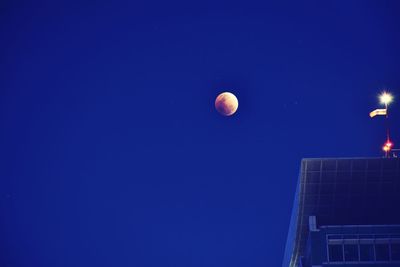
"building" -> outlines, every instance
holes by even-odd
[[[301,267],[344,266],[350,267],[377,266],[400,267],[400,158],[333,158],[331,159],[303,159],[297,186],[283,263],[283,267]]]

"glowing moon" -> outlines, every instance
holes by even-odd
[[[215,103],[215,107],[216,109],[221,115],[226,116],[230,116],[234,114],[237,111],[238,107],[238,101],[235,95],[229,92],[224,92],[220,94],[216,97]]]

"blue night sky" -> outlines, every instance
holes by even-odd
[[[380,148],[385,139],[384,118],[369,119],[368,113],[378,107],[377,94],[387,87],[399,100],[392,105],[391,122],[394,143],[400,144],[400,76],[400,5],[398,1],[323,1],[259,3],[247,1],[237,4],[232,2],[110,1],[72,1],[22,2],[5,0],[0,5],[0,256],[0,266],[18,267],[117,266],[192,267],[281,266],[301,157],[382,156]],[[232,117],[222,117],[214,110],[214,98],[222,91],[232,91],[239,99],[239,111]]]

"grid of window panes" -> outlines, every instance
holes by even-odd
[[[304,251],[309,229],[308,224],[309,216],[316,216],[318,226],[323,225],[359,225],[400,224],[400,212],[398,212],[398,203],[400,203],[400,158],[370,158],[366,159],[355,158],[353,159],[306,159],[302,161],[300,177],[299,208],[296,226],[297,230],[293,255],[291,266],[295,266],[299,257]]]
[[[375,263],[400,262],[400,235],[327,235],[327,249],[328,261],[332,263],[373,262]]]

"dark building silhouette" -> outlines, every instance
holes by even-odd
[[[378,266],[400,266],[400,158],[335,158],[330,159],[302,159],[301,168],[295,198],[283,263],[283,267],[296,267],[345,266],[349,267]]]

